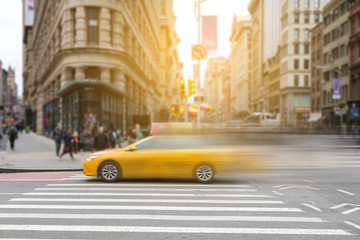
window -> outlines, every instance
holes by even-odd
[[[306,59],[304,61],[304,69],[309,69],[309,61],[310,60]]]
[[[345,55],[345,46],[343,43],[340,47],[340,57],[346,56]]]
[[[299,29],[294,29],[294,38],[295,40],[299,40]]]
[[[310,17],[309,13],[305,13],[304,16],[304,23],[309,23],[310,21]]]
[[[303,105],[309,105],[310,103],[310,99],[309,95],[304,95],[303,93],[301,101],[302,106]]]
[[[304,46],[304,54],[309,54],[310,50],[309,52],[309,44],[305,43]]]
[[[294,23],[299,23],[300,22],[299,17],[299,13],[295,13],[294,16]]]
[[[296,59],[294,61],[294,69],[299,69],[299,61],[300,60]]]
[[[305,8],[309,8],[310,6],[310,0],[305,0],[305,5],[304,3],[305,7]]]
[[[314,19],[315,23],[319,23],[320,21],[320,14],[319,13],[315,13],[314,15]]]
[[[309,35],[309,31],[310,30],[306,29],[304,31],[304,39],[308,40],[310,36]]]
[[[294,54],[299,54],[299,45],[300,44],[296,43],[294,45]]]
[[[299,86],[299,75],[294,75],[294,86]]]
[[[315,0],[314,3],[315,8],[320,8],[320,0]]]
[[[310,76],[306,75],[304,77],[304,85],[305,87],[309,87],[309,77]]]
[[[298,94],[294,94],[294,105],[300,105],[300,99]]]
[[[294,0],[294,5],[295,9],[298,9],[300,6],[300,0]]]
[[[99,27],[98,20],[98,9],[94,8],[88,8],[87,11],[87,23],[88,39],[88,43],[93,44],[97,44],[98,42],[98,25]]]

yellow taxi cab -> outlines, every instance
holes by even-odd
[[[148,137],[122,149],[111,149],[95,152],[89,155],[83,162],[83,171],[85,175],[90,176],[99,177],[104,181],[113,182],[123,178],[194,178],[199,182],[204,183],[208,183],[214,180],[215,177],[227,176],[257,170],[263,166],[265,155],[260,153],[258,149],[250,148],[249,147],[239,148],[230,147],[225,145],[219,146],[211,136],[175,136],[157,135]]]

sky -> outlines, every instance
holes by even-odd
[[[180,61],[184,64],[183,70],[182,72],[185,79],[192,78],[193,76],[193,64],[197,62],[191,60],[191,45],[197,43],[197,22],[194,15],[194,0],[174,0],[174,10],[177,18],[175,27],[180,41],[178,45],[178,49]],[[218,48],[217,55],[212,57],[221,56],[229,57],[230,53],[230,45],[229,38],[230,38],[233,15],[248,16],[249,14],[247,8],[250,0],[207,0],[201,4],[201,15],[218,15]],[[201,61],[201,79],[204,83],[204,74],[206,66],[206,61]]]
[[[0,0],[0,58],[3,63],[3,68],[8,69],[9,65],[15,68],[16,83],[18,84],[18,94],[22,96],[22,5],[22,0]],[[250,0],[207,0],[201,4],[201,15],[218,15],[218,48],[217,55],[228,57],[230,53],[230,46],[229,39],[231,31],[231,25],[234,14],[242,16],[249,15],[247,8]],[[191,59],[191,45],[197,42],[197,23],[194,16],[194,0],[174,0],[174,10],[177,17],[176,24],[176,29],[180,42],[178,46],[180,61],[184,63],[183,76],[186,78],[192,78],[193,66],[193,62]],[[206,62],[202,61],[201,67],[203,73],[206,66]]]

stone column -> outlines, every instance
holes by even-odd
[[[76,40],[75,46],[77,47],[81,46],[85,46],[87,42],[87,29],[86,16],[85,7],[77,7],[75,16],[76,18],[76,24],[75,29],[76,27],[76,31],[75,42]]]
[[[105,67],[101,69],[101,77],[100,75],[101,81],[107,82],[111,82],[111,79],[110,68],[105,68]]]
[[[60,82],[60,88],[63,88],[66,84],[72,80],[72,68],[68,67],[66,68],[65,68],[63,72],[62,71],[61,76],[59,80]]]
[[[84,69],[83,67],[77,67],[75,70],[75,78],[76,80],[80,79],[84,79],[85,78],[85,74]]]
[[[113,38],[112,40],[113,46],[114,47],[118,49],[122,50],[124,46],[124,24],[124,20],[122,16],[119,11],[115,11],[112,15],[113,19],[113,29],[111,29]]]
[[[36,103],[36,112],[37,110],[36,117],[36,123],[37,127],[36,128],[37,134],[43,135],[44,124],[43,119],[43,113],[44,97],[44,93],[42,89],[38,89],[36,95],[37,96]]]
[[[113,79],[114,85],[115,85],[119,88],[125,92],[126,92],[125,86],[126,84],[126,80],[125,75],[123,69],[115,69],[114,72],[114,81]]]
[[[61,36],[62,34],[61,44],[61,48],[67,48],[71,47],[72,43],[72,34],[73,36],[72,21],[71,11],[70,9],[66,9],[63,16],[61,24],[62,25]]]
[[[111,27],[111,14],[109,9],[107,8],[101,8],[100,13],[99,35],[99,42],[101,46],[105,47],[109,47],[111,46],[111,42],[110,31],[112,30]]]

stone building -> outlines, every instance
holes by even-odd
[[[252,43],[251,48],[251,56],[252,61],[251,65],[250,94],[250,110],[255,112],[269,111],[269,95],[268,90],[269,86],[268,77],[264,76],[264,66],[268,60],[274,57],[280,44],[280,34],[281,26],[280,22],[281,0],[251,0],[248,9],[251,15],[251,25],[252,29],[251,36]]]
[[[349,49],[349,59],[350,81],[350,103],[356,103],[358,107],[360,104],[360,0],[349,0],[349,18],[350,26]]]
[[[37,132],[42,134],[49,133],[60,121],[63,127],[76,126],[80,129],[80,136],[90,141],[99,125],[104,125],[106,129],[113,128],[125,130],[137,123],[145,127],[152,121],[166,120],[170,115],[169,111],[172,97],[176,87],[179,64],[176,51],[178,39],[174,33],[174,25],[175,17],[172,8],[172,0],[155,0],[151,1],[135,0],[130,1],[114,0],[80,0],[76,1],[64,0],[49,1],[43,0],[37,0],[35,4],[33,55],[34,61],[33,70],[36,92],[36,98],[34,103],[37,119]]]
[[[310,115],[310,39],[310,31],[317,23],[321,22],[321,12],[323,7],[329,0],[281,0],[281,7],[281,74],[280,86],[281,92],[281,107],[280,109],[282,121],[293,125],[300,125],[305,124]]]
[[[268,76],[268,93],[269,103],[268,112],[276,114],[280,114],[280,48],[278,48],[278,50],[275,56],[271,58],[269,58],[267,62],[265,64],[264,75]]]
[[[206,119],[213,122],[217,122],[221,120],[222,110],[221,111],[222,106],[221,101],[223,92],[222,89],[222,78],[226,63],[227,59],[224,57],[217,57],[211,58],[207,61],[207,67],[205,71],[205,83],[204,87],[205,91],[205,100],[208,105],[214,108],[215,112],[211,114],[211,119]]]
[[[248,113],[249,109],[250,91],[249,93],[251,73],[250,71],[251,67],[251,48],[252,44],[251,37],[251,22],[250,17],[242,17],[234,16],[232,26],[232,30],[230,38],[231,50],[230,58],[231,94],[231,111],[232,119],[240,118],[244,118]]]
[[[323,22],[319,22],[311,31],[311,88],[310,95],[311,113],[313,114],[317,113],[318,115],[321,111],[321,99],[323,80],[322,70],[323,68],[323,49],[322,51],[323,45]],[[312,121],[318,120],[317,118]]]
[[[349,96],[349,77],[348,64],[349,60],[348,53],[348,43],[350,34],[349,21],[349,6],[347,0],[333,0],[324,6],[323,11],[323,43],[322,52],[323,56],[322,69],[324,82],[322,86],[322,96],[321,111],[324,116],[327,116],[327,122],[334,127],[339,124],[339,118],[336,114],[336,109],[340,101],[348,102]],[[334,81],[339,81],[340,85],[340,92],[338,93],[333,89]]]
[[[224,69],[222,70],[221,77],[221,88],[222,92],[220,102],[221,100],[221,110],[220,108],[221,115],[220,119],[223,123],[224,122],[231,120],[231,82],[230,63],[228,59],[227,59],[225,63]]]

